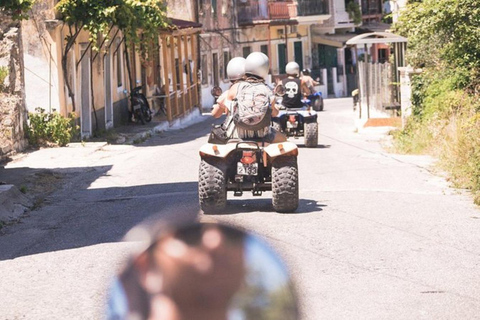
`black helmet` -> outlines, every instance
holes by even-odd
[[[306,68],[302,70],[302,73],[305,75],[310,75],[311,71],[309,68]]]

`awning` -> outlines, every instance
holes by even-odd
[[[174,35],[179,35],[190,34],[198,32],[201,32],[202,24],[192,21],[184,20],[173,18],[169,18],[171,25],[166,28],[161,30],[161,33],[168,33]]]
[[[386,32],[372,32],[370,33],[365,33],[354,37],[347,41],[347,45],[371,44],[386,43],[407,43],[407,38],[392,33]]]
[[[321,44],[334,47],[341,48],[345,46],[347,41],[355,37],[358,34],[350,33],[345,33],[343,34],[316,34],[312,35],[312,42],[314,43]]]

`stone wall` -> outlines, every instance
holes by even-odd
[[[20,28],[20,23],[10,21],[7,17],[0,15],[0,67],[8,68],[8,75],[0,86],[0,161],[4,160],[10,155],[16,152],[22,151],[26,146],[26,142],[24,128],[27,118],[24,93],[24,79],[23,56]]]

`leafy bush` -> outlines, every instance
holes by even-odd
[[[471,190],[475,198],[475,203],[480,204],[480,129],[480,44],[476,39],[480,38],[480,2],[476,0],[424,0],[416,3],[409,2],[407,9],[403,11],[398,22],[394,26],[395,32],[408,38],[407,60],[409,64],[423,68],[424,72],[412,78],[412,101],[413,113],[403,131],[394,132],[394,145],[397,151],[409,153],[428,153],[438,158],[440,166],[450,174],[451,181],[455,186]]]
[[[72,113],[66,118],[62,116],[57,112],[50,113],[46,113],[44,109],[40,108],[36,108],[36,113],[29,113],[29,125],[27,129],[27,132],[29,143],[34,146],[48,145],[50,142],[59,146],[64,146],[73,140],[73,138],[77,137],[79,128],[76,124],[76,117],[74,113]]]
[[[4,91],[5,90],[4,83],[5,80],[8,75],[8,68],[5,66],[0,66],[0,91]]]

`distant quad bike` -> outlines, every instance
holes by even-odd
[[[269,144],[261,141],[232,139],[225,144],[218,144],[208,143],[202,146],[199,151],[201,159],[199,170],[199,178],[198,187],[200,208],[207,214],[220,213],[225,209],[227,202],[227,192],[233,192],[233,196],[242,196],[245,191],[251,191],[254,196],[260,196],[265,191],[272,191],[272,202],[274,210],[281,213],[293,212],[297,209],[299,200],[298,170],[297,163],[298,148],[294,143],[290,142],[273,143]]]
[[[277,117],[272,118],[272,125],[277,131],[281,131],[289,137],[304,137],[305,146],[309,148],[316,148],[318,144],[318,133],[317,112],[312,109],[311,105],[312,101],[308,99],[303,99],[304,107],[296,109],[288,109],[282,106],[280,108],[280,112]],[[281,97],[285,94],[285,90],[282,85],[278,85],[275,90],[275,92],[278,98],[276,103],[281,104]]]

